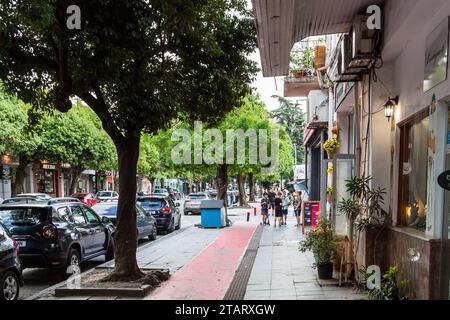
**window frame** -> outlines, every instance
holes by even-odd
[[[397,216],[396,227],[402,227],[411,228],[420,232],[425,232],[425,230],[420,229],[406,226],[405,223],[406,219],[405,214],[406,207],[405,196],[405,191],[409,191],[409,177],[403,175],[403,165],[409,153],[408,142],[408,134],[413,126],[418,124],[424,120],[424,119],[429,118],[429,106],[405,119],[397,124],[400,132],[399,147],[398,179],[398,188],[397,193],[398,197],[397,210]],[[428,201],[428,193],[427,195],[427,203]]]

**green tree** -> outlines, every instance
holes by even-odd
[[[56,112],[53,116],[48,116],[44,118],[38,132],[42,142],[41,153],[43,157],[53,162],[67,163],[71,165],[70,172],[69,194],[76,193],[76,186],[81,174],[85,169],[94,168],[98,170],[110,168],[113,166],[116,158],[116,152],[111,140],[104,131],[94,124],[96,119],[90,115],[91,111],[86,107],[79,106],[73,108],[69,113],[60,113]]]
[[[280,105],[278,109],[271,111],[271,117],[277,120],[277,122],[285,127],[294,147],[294,150],[297,154],[297,159],[294,159],[296,164],[305,162],[304,161],[303,134],[303,128],[305,120],[304,118],[304,114],[297,104],[292,103],[291,101],[283,97],[274,95],[273,98],[277,98]]]
[[[171,120],[183,115],[187,118],[216,122],[228,111],[236,107],[247,91],[256,65],[247,58],[256,46],[254,22],[244,0],[161,0],[149,1],[107,0],[103,1],[77,0],[83,16],[81,29],[69,30],[66,26],[66,9],[71,2],[63,0],[46,0],[26,1],[0,0],[0,78],[10,92],[17,92],[18,96],[36,109],[68,111],[72,106],[70,98],[76,96],[83,100],[99,117],[105,130],[113,141],[118,153],[119,183],[118,221],[115,236],[115,269],[109,280],[128,280],[143,277],[136,260],[136,218],[135,203],[137,164],[139,156],[139,144],[142,131],[151,133],[171,124]]]
[[[42,140],[36,132],[38,126],[32,130],[28,125],[27,106],[14,96],[6,94],[0,85],[0,153],[9,153],[17,157],[19,161],[19,166],[14,169],[12,183],[12,194],[16,195],[24,192],[23,186],[26,175],[26,167],[32,162],[40,157],[42,148]]]

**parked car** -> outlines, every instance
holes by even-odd
[[[107,201],[113,201],[118,200],[118,198],[119,196],[117,192],[113,191],[98,191],[95,197],[98,202]]]
[[[101,219],[92,209],[73,198],[56,198],[44,203],[0,205],[0,221],[20,246],[20,257],[23,268],[57,268],[66,274],[69,266],[76,267],[82,262],[104,254],[107,260],[114,259],[114,248],[113,235],[115,230],[114,226],[107,218]]]
[[[17,300],[19,296],[21,286],[23,286],[22,269],[21,263],[19,257],[19,245],[11,236],[7,230],[0,224],[0,300]]]
[[[34,198],[37,200],[43,200],[47,201],[53,198],[49,195],[44,193],[24,193],[16,196],[16,198],[24,197],[29,198]]]
[[[181,215],[179,209],[180,203],[174,203],[172,199],[168,196],[156,195],[150,195],[152,196],[140,197],[137,199],[137,203],[148,213],[149,213],[156,218],[157,224],[158,229],[164,231],[171,232],[174,230],[180,229],[181,225]]]
[[[2,201],[2,204],[15,204],[24,203],[26,204],[31,203],[42,202],[46,202],[49,200],[45,200],[33,197],[14,197]]]
[[[163,189],[155,189],[152,193],[152,195],[158,195],[169,196],[169,191],[167,189],[161,188]]]
[[[137,236],[138,240],[147,238],[150,240],[156,240],[157,234],[157,224],[156,220],[153,216],[138,205],[136,205],[136,209],[137,217],[136,221],[137,227]],[[103,202],[95,204],[91,207],[98,215],[102,217],[107,217],[115,226],[117,221],[117,214],[118,202]]]
[[[201,212],[200,205],[202,200],[207,200],[211,199],[210,196],[206,193],[192,193],[187,196],[187,197],[184,203],[184,213],[185,215],[192,214],[200,214]]]
[[[91,193],[76,193],[72,195],[71,196],[71,197],[76,198],[86,205],[91,207],[97,203],[97,200],[95,196]]]

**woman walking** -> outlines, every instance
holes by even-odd
[[[297,191],[295,195],[294,196],[294,212],[296,219],[297,222],[296,227],[300,226],[302,224],[301,221],[301,210],[302,206],[301,191]]]
[[[278,192],[275,199],[274,198],[275,214],[275,218],[274,227],[276,227],[278,220],[278,226],[280,227],[282,223],[282,200],[282,193],[280,192]]]

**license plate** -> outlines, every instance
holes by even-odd
[[[17,244],[18,242],[19,247],[26,247],[26,241],[20,240],[16,240]]]

